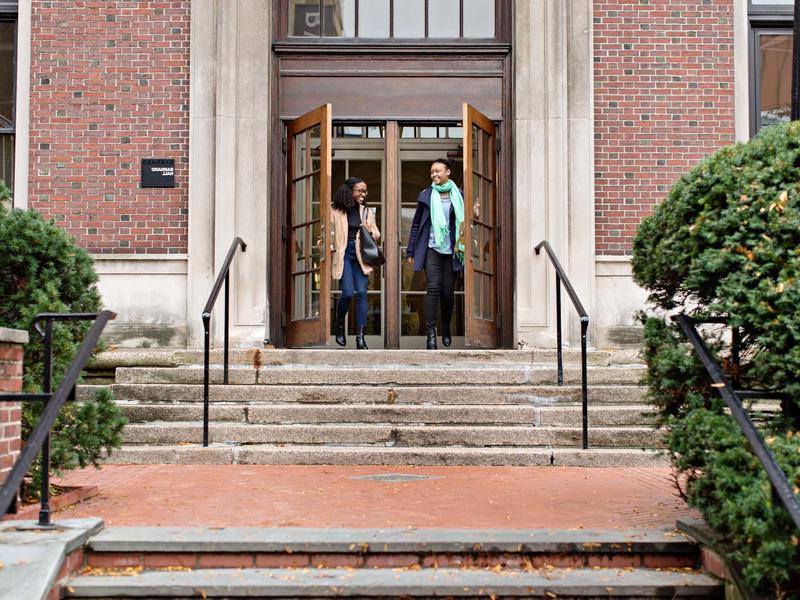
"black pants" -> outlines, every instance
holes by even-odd
[[[454,284],[456,275],[453,270],[452,265],[453,258],[452,254],[441,254],[433,249],[428,247],[426,254],[425,271],[427,280],[425,313],[426,325],[435,328],[439,314],[440,304],[442,322],[449,324],[451,319],[454,303]]]

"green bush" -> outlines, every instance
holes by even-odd
[[[97,312],[101,305],[96,285],[98,279],[89,255],[77,246],[67,233],[32,210],[7,210],[0,207],[0,302],[0,326],[29,331],[31,341],[25,348],[23,383],[25,391],[41,392],[44,354],[41,338],[33,328],[33,318],[40,312]],[[51,466],[55,473],[89,464],[97,464],[103,454],[121,445],[121,432],[126,421],[106,390],[84,403],[68,403],[62,410],[53,428]],[[63,322],[54,324],[53,345],[53,390],[57,387],[90,326],[90,322]],[[22,435],[24,441],[32,430],[43,407],[40,403],[25,403],[23,409]],[[39,477],[38,464],[32,471],[36,483]]]
[[[676,183],[665,200],[642,222],[634,242],[633,270],[635,280],[649,291],[649,300],[660,313],[681,311],[700,320],[710,315],[723,315],[742,332],[741,364],[734,373],[725,327],[705,326],[703,332],[708,346],[731,375],[736,375],[742,388],[779,390],[787,395],[776,415],[759,415],[761,430],[796,491],[800,492],[800,232],[800,122],[770,128],[749,142],[727,147],[710,156]],[[662,317],[645,317],[645,353],[650,397],[660,411],[660,423],[667,428],[667,444],[677,469],[685,476],[688,502],[701,510],[707,522],[718,532],[731,557],[741,564],[747,584],[761,593],[780,598],[800,598],[800,555],[798,533],[782,506],[774,505],[764,469],[754,457],[734,420],[727,415],[716,390],[677,326]]]

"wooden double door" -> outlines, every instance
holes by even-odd
[[[432,159],[445,156],[454,160],[456,168],[450,176],[464,191],[465,223],[462,234],[465,251],[464,274],[457,280],[456,303],[452,325],[455,347],[494,348],[499,344],[497,179],[498,147],[495,123],[465,102],[461,122],[419,124],[388,121],[359,124],[335,124],[331,104],[324,105],[288,123],[286,139],[286,165],[287,171],[285,217],[281,236],[286,254],[284,315],[285,339],[289,347],[324,346],[330,344],[333,316],[340,293],[337,282],[331,278],[332,261],[331,196],[349,175],[362,177],[369,185],[368,206],[374,210],[383,235],[382,243],[387,263],[369,277],[367,341],[371,348],[405,348],[424,347],[424,277],[403,260],[418,193],[430,183],[428,173]],[[354,311],[351,307],[348,321],[352,332]]]

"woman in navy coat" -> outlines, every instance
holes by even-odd
[[[420,193],[412,223],[406,253],[408,262],[413,265],[414,271],[425,271],[427,279],[425,313],[428,349],[437,349],[437,332],[436,325],[441,308],[441,332],[443,345],[447,347],[451,345],[450,323],[454,304],[454,291],[456,278],[463,269],[464,249],[462,237],[464,224],[464,201],[462,192],[450,178],[454,165],[450,159],[436,159],[431,166],[432,185]]]

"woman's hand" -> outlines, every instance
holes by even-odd
[[[407,259],[406,260],[409,265],[413,265],[413,257],[407,257]]]
[[[480,202],[475,202],[473,206],[473,212],[474,218],[479,218],[480,216]]]

